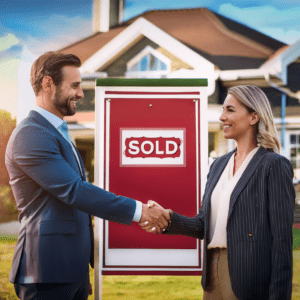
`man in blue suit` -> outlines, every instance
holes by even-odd
[[[77,101],[84,96],[81,86],[81,77],[78,69],[81,65],[80,59],[74,55],[55,52],[47,52],[36,60],[32,67],[30,80],[35,93],[37,105],[17,127],[12,134],[8,144],[5,159],[10,178],[10,182],[19,212],[21,228],[15,250],[10,277],[10,281],[14,283],[17,296],[21,299],[71,299],[86,300],[91,289],[89,281],[89,262],[93,267],[93,232],[90,214],[104,219],[129,225],[132,221],[141,222],[149,221],[159,231],[167,226],[170,216],[161,209],[156,207],[150,209],[147,205],[130,198],[118,196],[86,182],[83,163],[79,153],[70,140],[66,123],[62,118],[75,114]]]

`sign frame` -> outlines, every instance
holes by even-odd
[[[167,98],[178,99],[184,99],[195,102],[196,130],[197,158],[197,181],[198,185],[197,200],[197,212],[199,209],[204,190],[208,168],[208,133],[207,110],[207,79],[130,79],[100,78],[96,80],[95,97],[96,101],[95,108],[95,117],[96,121],[95,134],[95,184],[101,188],[108,190],[109,186],[109,137],[110,115],[110,104],[112,99],[117,98],[131,99],[136,98],[141,99],[153,98],[162,100]],[[197,241],[197,255],[191,254],[194,255],[194,260],[199,262],[189,266],[187,262],[183,265],[173,266],[169,264],[161,266],[152,262],[146,265],[141,264],[137,265],[121,265],[107,264],[108,251],[112,251],[108,247],[108,231],[106,221],[95,217],[95,299],[101,295],[102,283],[102,275],[200,275],[202,272],[202,249],[200,241]],[[143,255],[151,255],[154,257],[156,251],[162,252],[161,249],[142,249]],[[121,253],[125,255],[131,251],[136,251],[136,249],[121,249]],[[172,251],[167,252],[162,256],[167,258]]]

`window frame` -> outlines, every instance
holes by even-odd
[[[126,78],[164,78],[168,76],[171,72],[171,60],[150,46],[146,46],[145,48],[130,60],[127,63],[127,70],[125,73]],[[138,64],[141,60],[149,54],[153,55],[157,59],[165,64],[166,64],[167,68],[166,70],[158,70],[152,71],[154,70],[140,71],[131,71],[134,65]]]

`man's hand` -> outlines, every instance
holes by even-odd
[[[142,215],[139,224],[142,228],[148,232],[151,232],[157,234],[161,233],[163,230],[167,228],[169,220],[170,220],[170,215],[168,210],[166,210],[155,202],[153,200],[152,202],[148,201],[148,204],[143,204],[142,211]]]

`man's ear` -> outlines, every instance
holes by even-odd
[[[42,86],[43,90],[47,92],[52,91],[54,87],[54,83],[51,77],[49,76],[45,76],[42,80]]]
[[[259,117],[257,113],[256,112],[252,112],[254,113],[251,113],[251,117],[250,124],[253,125],[257,124],[259,120]]]

